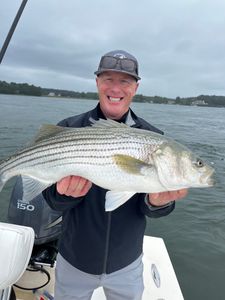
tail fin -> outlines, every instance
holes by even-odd
[[[0,192],[1,192],[5,184],[5,181],[3,179],[3,167],[4,161],[0,161]]]
[[[4,183],[1,177],[0,178],[0,192],[1,192],[5,184],[5,181]]]

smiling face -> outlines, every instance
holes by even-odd
[[[138,83],[136,82],[135,78],[127,74],[120,72],[111,71],[107,71],[99,75],[96,79],[97,86],[99,95],[100,106],[103,113],[107,118],[114,119],[119,119],[128,111],[131,101],[135,94],[138,87]]]

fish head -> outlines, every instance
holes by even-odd
[[[163,143],[152,155],[159,179],[162,185],[168,190],[176,190],[184,188],[197,187],[209,187],[214,185],[214,180],[212,176],[214,172],[214,170],[211,166],[207,164],[187,148],[181,144],[174,142]]]

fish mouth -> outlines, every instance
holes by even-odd
[[[214,174],[214,170],[210,171],[207,175],[207,176],[202,179],[202,183],[204,183],[204,185],[209,187],[214,186],[216,182]]]
[[[215,178],[208,178],[207,183],[206,181],[207,185],[207,186],[211,187],[215,185],[216,181],[215,182]]]
[[[107,96],[107,98],[108,98],[110,102],[114,102],[115,103],[119,102],[123,100],[123,97],[115,97]]]

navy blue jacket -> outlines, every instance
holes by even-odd
[[[48,188],[42,193],[50,207],[56,210],[62,211],[63,217],[62,231],[59,249],[60,254],[71,264],[75,267],[85,272],[92,274],[100,274],[113,272],[125,267],[131,263],[141,255],[142,251],[143,238],[146,225],[146,216],[156,218],[164,216],[170,213],[174,208],[175,204],[173,202],[165,207],[154,208],[147,205],[145,201],[145,194],[136,194],[124,204],[112,212],[105,212],[105,190],[93,184],[92,188],[89,191],[84,197],[75,198],[58,194],[54,185]],[[95,109],[77,116],[71,117],[60,122],[59,125],[69,127],[77,127],[90,126],[90,117],[96,120],[103,116],[98,105]],[[130,115],[135,127],[162,133],[162,132],[137,116],[130,110]]]

